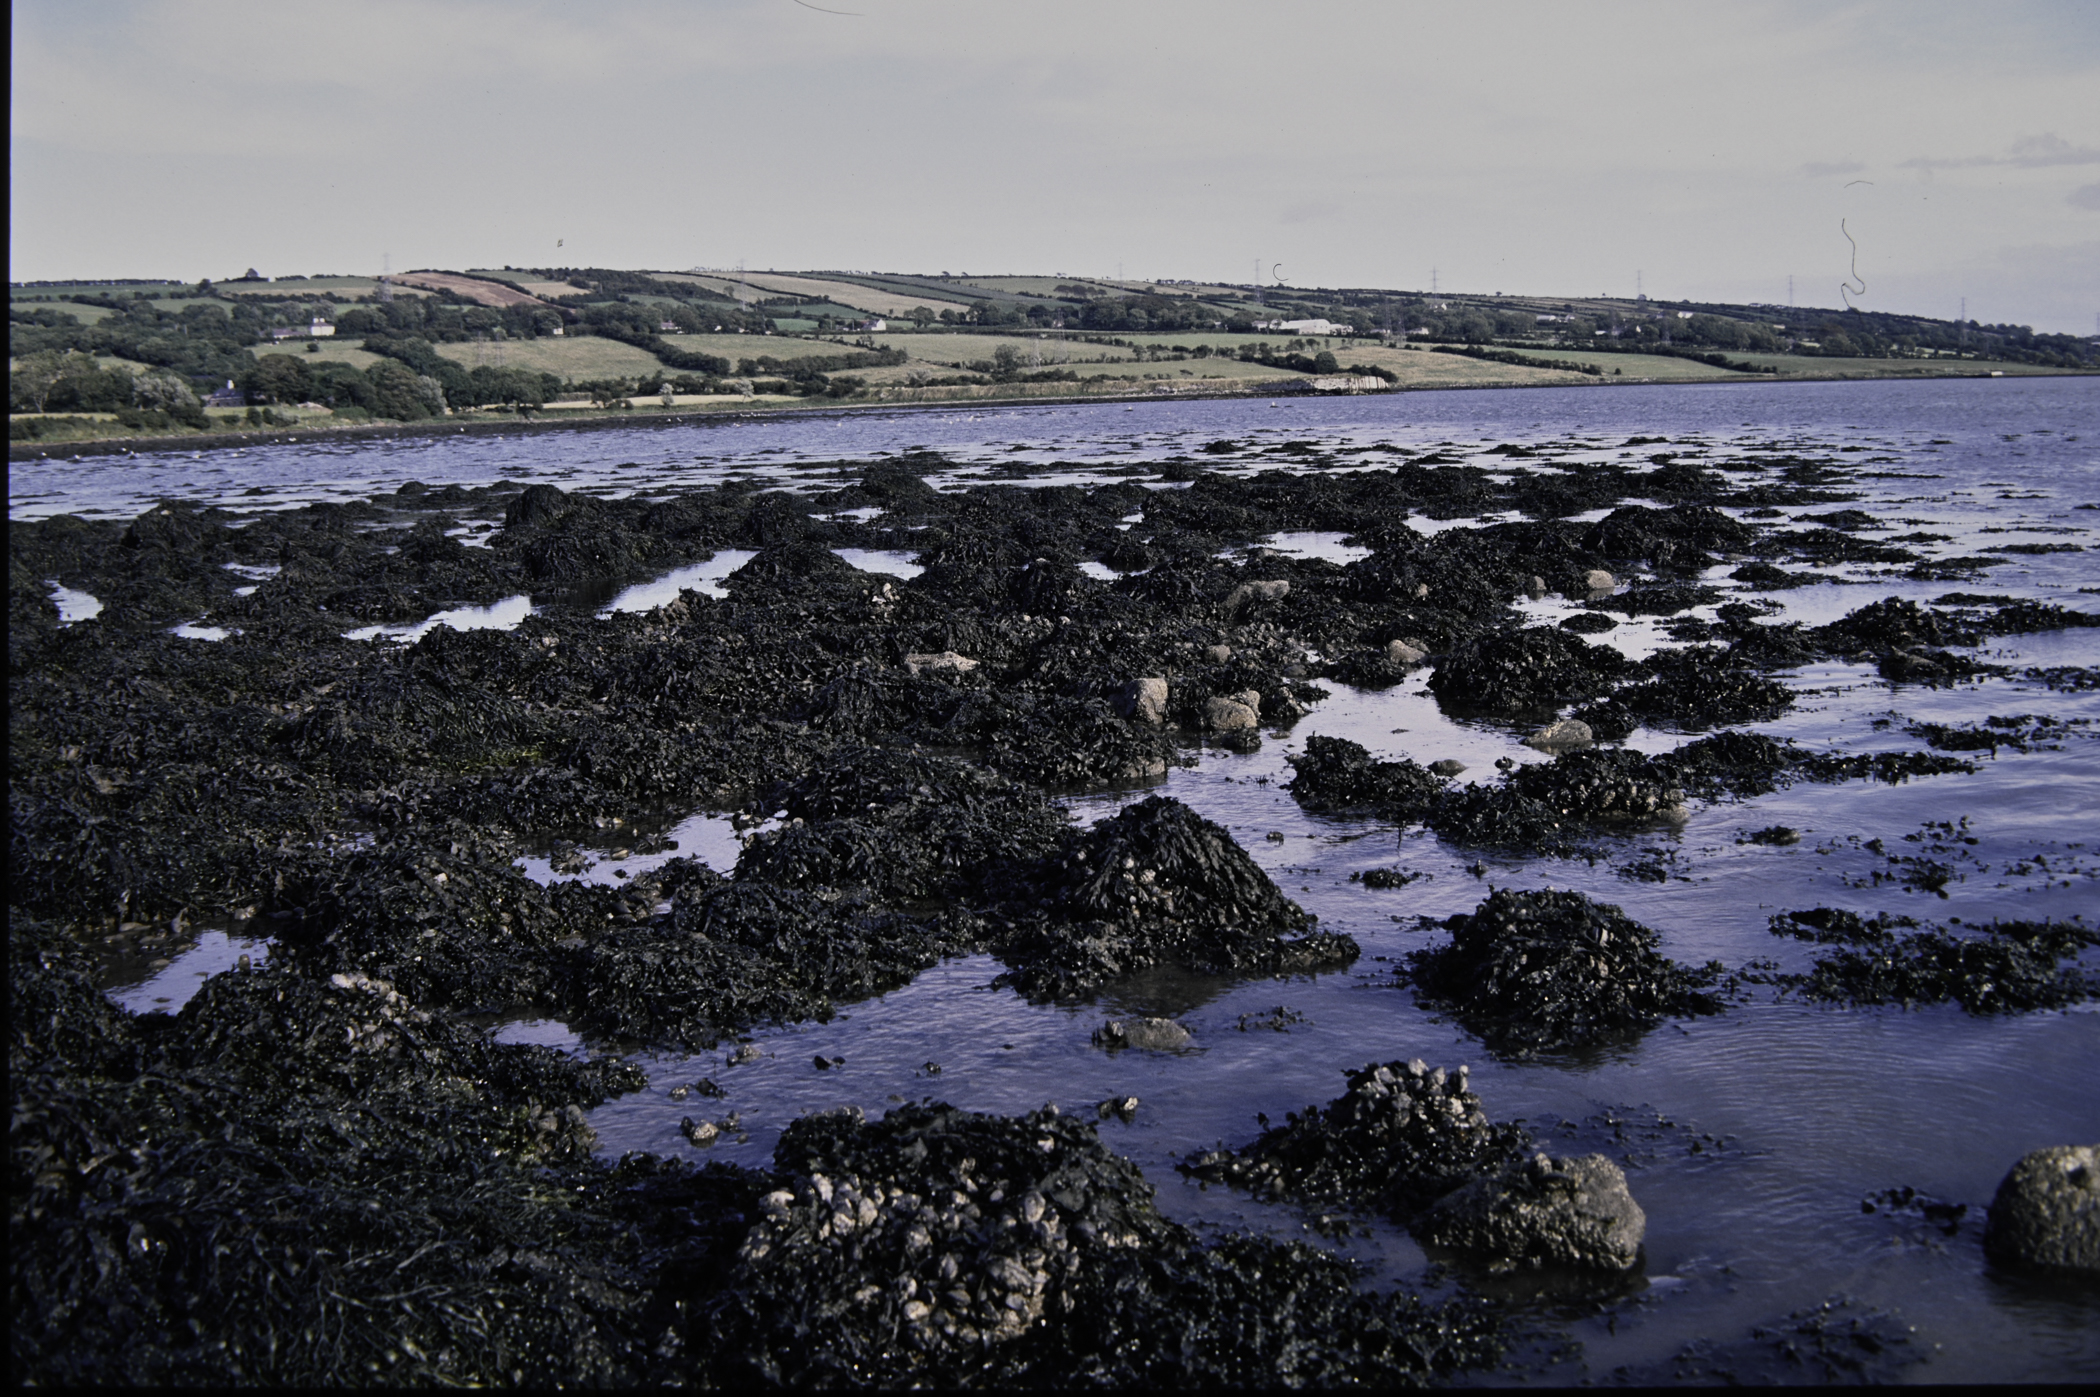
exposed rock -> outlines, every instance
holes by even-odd
[[[1112,1049],[1131,1048],[1153,1051],[1172,1051],[1187,1046],[1192,1036],[1187,1028],[1170,1018],[1140,1017],[1120,1020],[1110,1019],[1094,1032],[1091,1040],[1098,1046]]]
[[[1389,642],[1385,649],[1386,659],[1397,665],[1409,668],[1421,665],[1429,658],[1427,651],[1408,639],[1396,639]]]
[[[1211,731],[1225,733],[1252,730],[1259,725],[1259,695],[1251,691],[1245,691],[1230,697],[1213,697],[1207,701],[1204,709],[1206,725]]]
[[[1588,724],[1576,719],[1562,719],[1543,727],[1524,739],[1524,745],[1543,751],[1552,752],[1576,750],[1594,745],[1594,736]]]
[[[1542,1153],[1512,1161],[1497,1173],[1476,1178],[1438,1201],[1412,1227],[1422,1241],[1489,1260],[1498,1269],[1549,1264],[1624,1271],[1637,1264],[1646,1216],[1628,1191],[1623,1170],[1601,1154],[1555,1160]]]
[[[1617,586],[1617,580],[1611,572],[1601,569],[1591,569],[1584,574],[1583,582],[1587,590],[1592,594],[1609,592]]]
[[[2049,1147],[2022,1156],[2001,1182],[1992,1201],[1984,1240],[1987,1251],[1997,1260],[2100,1273],[2100,1145]]]
[[[1126,718],[1157,726],[1164,722],[1169,695],[1169,686],[1164,678],[1146,677],[1130,681],[1117,695],[1115,705],[1119,713]]]
[[[917,653],[906,655],[905,666],[913,676],[951,674],[957,675],[966,674],[978,668],[978,661],[953,651],[936,653]]]
[[[1235,588],[1227,597],[1227,610],[1237,612],[1257,603],[1279,601],[1289,595],[1292,584],[1287,580],[1248,581]]]

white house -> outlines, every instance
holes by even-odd
[[[1306,336],[1347,336],[1354,333],[1353,325],[1339,324],[1323,319],[1304,319],[1300,320],[1256,322],[1255,329],[1260,330],[1273,330]]]
[[[282,340],[301,337],[322,338],[332,337],[335,333],[335,326],[315,316],[307,327],[286,327],[271,330],[272,340]]]

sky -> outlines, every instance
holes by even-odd
[[[2100,2],[2073,0],[1668,3],[1153,0],[363,0],[19,0],[12,6],[10,280],[310,274],[481,267],[770,268],[1192,279],[1467,292],[1789,303],[1835,307],[1849,277],[1861,308],[2003,323],[2090,336],[2100,324]]]

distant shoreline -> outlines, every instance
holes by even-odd
[[[1971,379],[2100,376],[2095,371],[2023,366],[2018,373],[1974,370],[1897,376],[1811,375],[1745,375],[1715,379],[1597,379],[1567,383],[1497,383],[1396,386],[1376,392],[1342,392],[1217,390],[971,398],[911,402],[899,401],[832,402],[807,406],[776,404],[755,408],[690,411],[630,410],[559,411],[557,415],[466,420],[454,418],[313,428],[267,428],[152,437],[137,436],[86,438],[59,443],[10,442],[9,461],[190,451],[196,453],[242,447],[313,442],[382,440],[457,435],[533,435],[556,431],[647,425],[683,426],[802,417],[846,416],[876,411],[911,412],[1107,403],[1128,404],[1272,397],[1311,400],[1434,392],[1493,392],[1575,388],[1712,387],[1830,382],[1916,382]]]

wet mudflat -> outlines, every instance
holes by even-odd
[[[44,1380],[1000,1383],[2068,1379],[2100,1363],[2093,1282],[1985,1259],[1984,1207],[2021,1154],[2094,1139],[2096,747],[2093,402],[2079,383],[1508,395],[989,414],[814,425],[780,442],[709,429],[492,444],[374,445],[372,456],[98,463],[18,481],[11,499],[12,1217],[15,1362]]]

